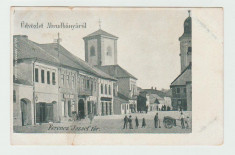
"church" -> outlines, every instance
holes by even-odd
[[[85,45],[85,61],[89,63],[89,64],[98,68],[109,75],[117,79],[117,81],[114,85],[113,87],[114,103],[114,114],[127,114],[132,113],[137,111],[137,78],[131,74],[119,65],[118,66],[117,49],[117,43],[118,37],[107,32],[101,29],[101,27],[96,31],[88,35],[83,38]]]
[[[172,91],[172,102],[173,110],[184,110],[191,111],[192,109],[192,20],[190,15],[190,11],[187,12],[189,12],[189,16],[187,18],[184,22],[184,31],[183,35],[179,38],[180,44],[180,52],[179,57],[180,55],[181,68],[181,72],[171,84],[170,87]]]

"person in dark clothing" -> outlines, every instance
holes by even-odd
[[[137,129],[139,125],[139,124],[137,116],[135,120],[136,126]]]
[[[154,118],[154,122],[155,128],[158,128],[158,114],[157,112]]]
[[[129,118],[128,122],[129,120],[129,129],[133,129],[132,122],[132,117],[131,119],[132,116],[130,114]]]
[[[181,119],[181,128],[184,129],[185,127],[184,123],[185,119],[184,121],[185,118],[183,114],[183,112],[181,112],[180,121]]]
[[[148,112],[148,106],[146,106],[146,115]]]
[[[145,118],[143,118],[142,123],[142,128],[145,128],[146,126]]]
[[[123,129],[127,128],[125,129],[127,129],[128,121],[128,117],[126,115],[124,118],[124,124]]]

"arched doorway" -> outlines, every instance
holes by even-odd
[[[21,110],[21,114],[22,126],[30,125],[32,124],[31,113],[31,104],[30,104],[31,102],[27,99],[21,99],[20,102]]]
[[[85,111],[84,104],[85,104],[83,99],[80,99],[78,103],[78,110],[79,116],[80,118],[84,118],[85,116]]]

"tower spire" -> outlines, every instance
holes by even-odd
[[[189,18],[191,14],[191,10],[188,10]]]

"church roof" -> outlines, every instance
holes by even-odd
[[[186,82],[191,82],[192,80],[192,75],[191,66],[191,62],[181,73],[171,84],[171,88],[173,86],[186,85]]]
[[[83,39],[85,39],[89,37],[96,36],[102,36],[100,35],[105,36],[111,37],[116,39],[119,38],[107,32],[102,30],[103,29],[100,29],[84,37]]]
[[[127,71],[118,65],[108,65],[104,66],[96,66],[103,71],[111,76],[115,77],[116,78],[132,78],[136,80],[138,79],[135,77]]]
[[[192,20],[190,16],[190,10],[189,12],[189,16],[184,22],[184,31],[183,35],[179,38],[179,40],[184,37],[191,37],[192,33]]]

